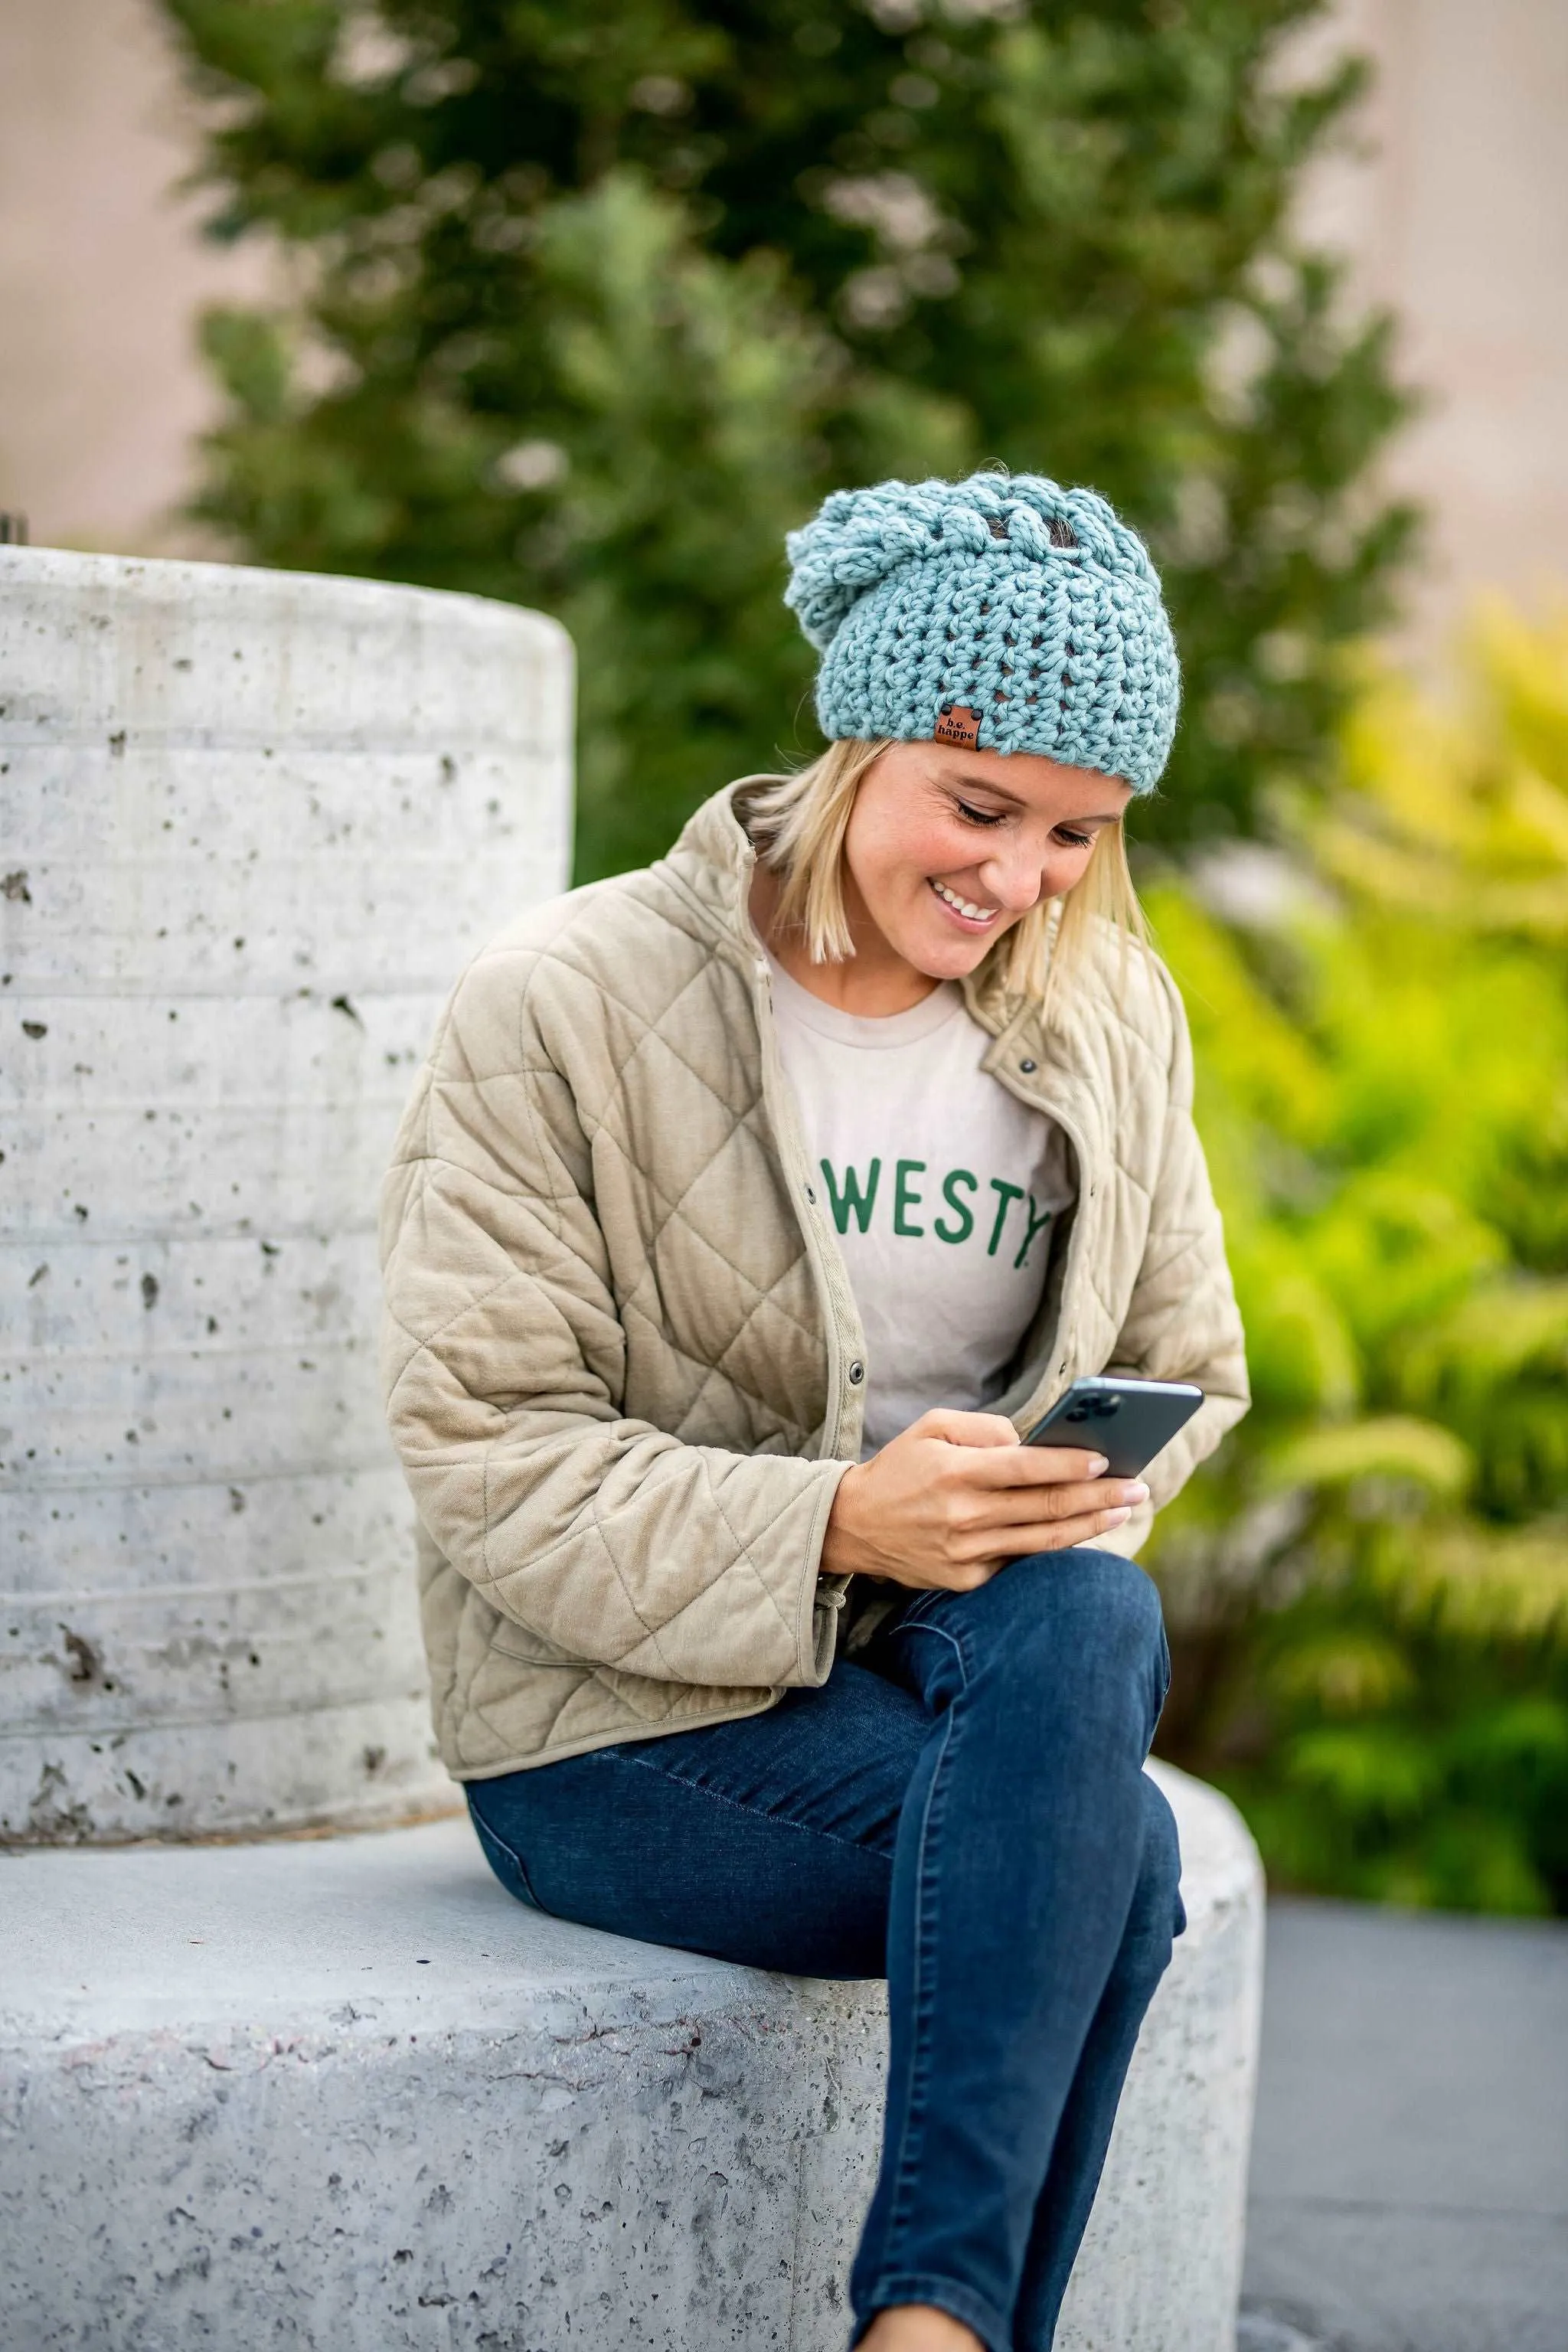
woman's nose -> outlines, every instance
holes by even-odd
[[[986,897],[1008,911],[1021,914],[1036,904],[1046,890],[1047,877],[1042,870],[1037,856],[998,854],[987,857],[977,868]]]

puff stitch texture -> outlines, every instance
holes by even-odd
[[[1154,790],[1168,758],[1179,708],[1181,674],[1157,574],[1142,542],[1094,491],[1064,488],[1042,476],[982,472],[961,481],[897,482],[831,493],[813,520],[786,540],[793,572],[784,599],[822,658],[816,689],[818,718],[827,737],[931,740],[948,709],[978,715],[977,747],[1004,752],[1032,751],[1121,778],[1140,794]]]

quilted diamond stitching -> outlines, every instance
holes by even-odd
[[[517,950],[531,960],[521,995],[528,996],[545,964],[554,964],[577,985],[587,984],[635,1033],[616,1081],[583,1129],[631,1162],[618,1097],[627,1073],[647,1061],[655,1042],[720,1111],[722,1136],[671,1201],[668,1188],[639,1171],[639,1179],[660,1211],[657,1224],[645,1240],[648,1251],[678,1237],[681,1252],[696,1250],[723,1266],[739,1292],[741,1311],[728,1318],[733,1333],[724,1352],[742,1351],[759,1336],[770,1308],[784,1330],[813,1344],[820,1344],[820,1328],[807,1325],[784,1303],[782,1293],[799,1278],[805,1245],[779,1270],[760,1280],[700,1228],[690,1204],[693,1192],[743,1135],[765,1147],[762,1097],[754,1087],[739,1110],[683,1050],[679,1036],[686,999],[704,980],[714,955],[711,929],[724,919],[724,909],[696,899],[698,925],[682,919],[686,909],[672,903],[668,885],[679,878],[649,876],[625,887],[625,902],[648,916],[650,929],[676,935],[697,951],[694,961],[683,955],[670,992],[658,1010],[629,1002],[576,948],[570,928],[542,948]],[[553,1725],[584,1706],[584,1695],[597,1685],[609,1723],[624,1727],[628,1698],[616,1688],[617,1681],[637,1685],[637,1707],[645,1721],[665,1720],[682,1708],[707,1709],[715,1696],[728,1702],[731,1695],[676,1684],[661,1686],[615,1664],[584,1662],[582,1672],[550,1710]],[[513,1067],[480,1076],[442,1072],[438,1086],[485,1087],[521,1078],[531,1142],[539,1157],[551,1163],[531,1202],[544,1224],[553,1218],[560,1241],[563,1192],[546,1114],[532,1078],[562,1076],[548,1060],[530,1062],[523,1035],[521,1003]],[[624,1310],[638,1317],[663,1354],[667,1372],[675,1362],[699,1377],[689,1391],[684,1412],[698,1414],[705,1391],[722,1395],[727,1390],[770,1424],[778,1418],[778,1408],[753,1393],[735,1363],[701,1362],[672,1342],[670,1336],[635,1296]],[[1116,1089],[1136,1083],[1126,1065],[1135,1059],[1156,1061],[1163,1084],[1171,1077],[1170,1055],[1138,1028],[1110,1022],[1110,1006],[1095,1004],[1101,1015],[1100,1048],[1110,1045]],[[709,1499],[728,1539],[729,1566],[715,1568],[715,1583],[744,1561],[787,1633],[795,1640],[784,1610],[721,1499],[710,1465],[704,1465]],[[1133,1139],[1117,1137],[1100,1161],[1109,1179],[1110,1162],[1117,1184],[1148,1201],[1152,1185],[1129,1164],[1128,1150]],[[1167,1248],[1158,1266],[1142,1269],[1158,1279],[1179,1268],[1184,1254],[1200,1246],[1203,1235],[1184,1230],[1162,1236]],[[1116,1311],[1100,1265],[1085,1265],[1089,1292],[1107,1321],[1115,1324]],[[432,1339],[498,1294],[519,1269],[510,1271],[445,1321]],[[632,1602],[624,1576],[618,1578],[634,1622],[643,1626],[657,1655],[665,1658],[656,1628]],[[711,1601],[716,1585],[709,1582],[699,1594],[689,1595],[662,1624],[667,1633],[684,1612]],[[594,1529],[616,1568],[611,1532],[625,1505]],[[797,1489],[751,1541],[760,1547],[798,1497]],[[404,1206],[405,1211],[435,1179],[427,1166],[417,1173]],[[426,1148],[437,1112],[436,1086],[430,1087],[425,1108]],[[488,1706],[474,1712],[505,1742]],[[416,1352],[410,1364],[427,1346],[395,1318]],[[555,1549],[529,1561],[531,1569]]]

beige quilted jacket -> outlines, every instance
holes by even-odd
[[[735,785],[700,810],[667,860],[532,910],[478,956],[458,986],[402,1126],[384,1202],[384,1375],[390,1425],[416,1505],[424,1622],[441,1754],[458,1779],[485,1778],[610,1743],[763,1711],[789,1685],[821,1684],[832,1664],[846,1590],[817,1569],[837,1479],[860,1451],[864,1342],[820,1184],[808,1162],[777,1053],[765,963],[746,911],[754,853],[734,809]],[[971,988],[971,1009],[995,1041],[985,1065],[1016,1096],[1058,1118],[1076,1150],[1080,1194],[1016,1379],[996,1407],[1026,1428],[1073,1377],[1110,1367],[1200,1382],[1208,1402],[1148,1474],[1155,1503],[1168,1499],[1247,1405],[1242,1337],[1205,1165],[1190,1117],[1191,1055],[1177,992],[1157,961],[1108,948],[1046,1033],[1031,1006]],[[1113,1539],[1134,1552],[1149,1524],[1142,1514]]]

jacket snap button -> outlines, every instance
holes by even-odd
[[[1037,1066],[1035,1060],[1031,1058],[1026,1058],[1021,1061],[1019,1066],[1021,1070],[1024,1074],[1033,1074],[1037,1069]]]
[[[858,1360],[848,1364],[847,1376],[851,1385],[859,1385],[864,1378],[864,1367],[862,1362]]]

